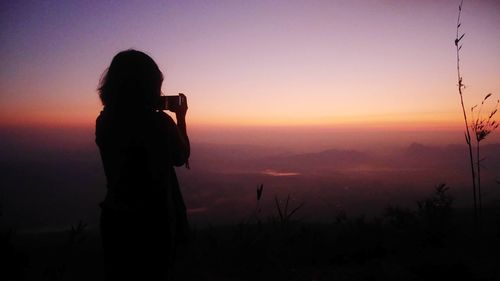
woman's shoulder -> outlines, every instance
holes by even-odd
[[[96,119],[96,125],[102,125],[109,122],[114,119],[113,116],[114,115],[112,110],[106,107],[104,107],[100,112]]]
[[[104,110],[101,110],[99,114],[96,119],[96,123],[101,122],[102,122],[103,119],[106,114]]]
[[[96,120],[96,134],[109,130],[112,127],[116,129],[122,128],[131,131],[140,131],[148,128],[165,129],[175,127],[175,122],[169,115],[162,111],[149,111],[120,113],[118,112],[112,112],[104,108],[97,117]]]
[[[111,127],[114,119],[113,115],[110,111],[105,108],[99,113],[99,114],[96,119],[95,122],[96,133],[107,130]]]
[[[105,108],[99,113],[96,119],[96,123],[102,123],[114,120],[119,121],[129,122],[133,120],[141,121],[153,120],[166,122],[167,121],[174,121],[169,115],[162,111],[154,111],[142,110],[130,112],[131,111],[125,111],[113,110]]]
[[[109,118],[109,114],[104,110],[102,110],[97,117],[95,121],[95,125],[96,129],[98,129],[100,128],[108,122]]]

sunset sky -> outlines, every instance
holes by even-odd
[[[462,125],[460,108],[456,85],[455,31],[459,1],[2,1],[0,5],[0,126],[92,126],[101,107],[96,90],[101,75],[117,52],[130,48],[141,50],[152,56],[159,65],[165,76],[162,92],[169,94],[183,92],[188,96],[189,106],[188,119],[193,127],[214,126],[362,126],[369,125],[392,127],[457,127]],[[497,100],[500,94],[500,1],[465,1],[462,16],[462,26],[465,33],[462,61],[463,74],[466,86],[466,103],[472,105],[491,92]]]
[[[270,215],[275,209],[275,200],[289,196],[307,204],[299,213],[314,218],[319,213],[330,222],[334,214],[345,209],[350,215],[373,214],[395,204],[417,209],[416,201],[431,193],[435,184],[448,183],[458,206],[472,206],[469,156],[463,133],[464,125],[457,85],[456,52],[455,41],[459,0],[330,0],[322,1],[234,0],[224,1],[2,0],[0,6],[0,202],[8,220],[21,229],[51,226],[66,227],[80,219],[97,227],[99,207],[107,187],[101,159],[95,140],[95,121],[102,108],[97,91],[100,78],[118,52],[132,48],[148,53],[158,64],[165,77],[161,92],[171,95],[183,92],[188,97],[187,129],[191,146],[190,170],[178,166],[176,171],[189,214],[195,223],[211,223],[215,220],[239,221],[255,209],[255,186],[265,184],[265,194],[261,202]],[[464,96],[467,109],[480,102],[489,93],[493,93],[483,110],[488,113],[500,97],[500,0],[465,0],[463,5],[461,67],[466,87]],[[485,206],[491,202],[496,207],[500,193],[500,133],[500,129],[489,136],[474,153],[473,162],[481,158],[481,180]]]

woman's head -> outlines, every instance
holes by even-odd
[[[113,59],[110,65],[101,78],[98,90],[101,101],[104,106],[115,108],[154,108],[157,101],[161,93],[161,87],[163,79],[163,75],[154,61],[151,57],[142,52],[131,49],[118,53]]]

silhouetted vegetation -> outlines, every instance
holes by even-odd
[[[68,263],[72,261],[72,256],[75,249],[78,245],[82,243],[86,239],[85,230],[87,226],[83,221],[79,221],[76,225],[72,225],[68,233],[67,241],[57,249],[58,255],[54,264],[47,266],[44,271],[42,280],[53,281],[66,280],[65,275],[68,270]]]
[[[454,210],[450,189],[444,184],[438,184],[431,195],[416,202],[414,208],[406,208],[390,205],[382,216],[369,218],[365,216],[349,217],[344,211],[332,218],[332,223],[319,223],[291,220],[284,224],[281,220],[271,217],[264,221],[260,220],[254,222],[247,220],[239,224],[205,228],[197,230],[186,255],[179,263],[178,268],[179,280],[450,280],[493,280],[495,272],[487,264],[481,265],[470,261],[470,254],[480,259],[490,259],[494,248],[498,248],[497,242],[491,244],[491,251],[478,256],[468,240],[470,236],[468,225],[467,212]],[[283,205],[277,205],[277,212],[283,212]],[[294,214],[301,213],[299,208]]]
[[[40,240],[42,235],[38,234],[26,235],[16,234],[13,228],[2,229],[1,234],[1,244],[0,249],[2,264],[2,268],[0,276],[2,280],[45,280],[49,281],[64,280],[71,280],[74,275],[78,276],[78,273],[73,272],[68,277],[68,273],[71,269],[71,263],[77,263],[82,261],[81,251],[80,247],[87,237],[85,232],[87,225],[80,220],[76,225],[72,225],[69,231],[62,234],[67,238],[58,237],[50,242],[50,253],[43,253],[44,258],[44,262],[42,267],[36,264],[36,257],[42,253],[37,252],[33,254],[33,248],[40,250],[41,245],[36,244],[43,244]],[[34,268],[41,272],[33,272]],[[34,247],[26,248],[29,245]]]
[[[450,188],[444,184],[438,184],[428,196],[419,200],[412,206],[403,207],[395,205],[388,206],[381,216],[350,216],[343,210],[332,216],[331,222],[323,223],[298,219],[306,204],[294,203],[291,196],[277,204],[274,214],[266,217],[250,217],[237,224],[217,225],[193,229],[189,244],[179,251],[173,280],[494,280],[500,276],[494,264],[495,256],[500,250],[500,209],[493,204],[485,217],[482,244],[488,246],[480,249],[469,239],[476,236],[470,227],[472,222],[469,209],[454,209]],[[67,232],[52,235],[48,241],[51,253],[41,252],[41,247],[26,250],[27,255],[12,254],[22,252],[23,247],[7,239],[11,251],[2,251],[2,255],[8,255],[10,271],[2,271],[2,280],[104,280],[103,268],[94,265],[102,262],[98,233],[87,230],[86,225],[80,222]],[[43,265],[26,267],[28,255],[36,262],[42,256],[51,256]],[[39,233],[23,237],[23,243],[33,245],[42,241]],[[257,188],[257,202],[266,196],[263,184]]]
[[[23,274],[24,270],[28,267],[29,261],[28,256],[14,246],[13,239],[15,235],[15,231],[13,227],[4,225],[0,225],[0,278],[3,280],[23,280]],[[0,207],[0,219],[4,218],[3,217],[3,212],[1,204]]]
[[[293,221],[292,220],[293,215],[304,206],[303,202],[298,205],[299,206],[293,207],[289,206],[290,200],[290,195],[287,195],[287,199],[283,202],[276,197],[275,198],[276,210],[278,211],[279,219],[280,224],[284,225],[288,224]]]
[[[454,41],[456,49],[456,61],[458,88],[465,126],[465,139],[468,146],[469,158],[471,170],[471,174],[473,194],[474,211],[476,224],[481,220],[482,211],[481,172],[482,163],[484,159],[480,154],[480,143],[491,133],[498,128],[499,124],[493,117],[495,116],[500,100],[497,101],[491,112],[485,115],[482,110],[486,100],[492,96],[492,93],[486,94],[481,103],[478,110],[474,111],[479,105],[472,106],[470,111],[471,119],[469,124],[469,118],[464,101],[463,95],[466,88],[460,69],[460,52],[463,45],[462,40],[465,35],[460,29],[462,25],[461,16],[463,4],[462,0],[459,7],[456,29],[456,37]],[[474,161],[473,146],[473,141],[475,141],[476,151],[476,156]],[[471,137],[471,129],[474,134],[474,138]]]

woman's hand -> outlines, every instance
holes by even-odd
[[[174,112],[175,112],[177,121],[177,127],[179,131],[184,147],[184,152],[186,168],[190,169],[189,168],[189,161],[188,161],[190,154],[190,145],[189,138],[187,134],[186,123],[185,117],[188,109],[186,96],[184,94],[180,93],[179,95],[182,101],[180,106],[177,107]]]
[[[182,101],[180,106],[176,107],[174,112],[175,112],[177,120],[181,119],[185,119],[188,107],[187,103],[187,99],[185,95],[181,93],[179,95]]]

